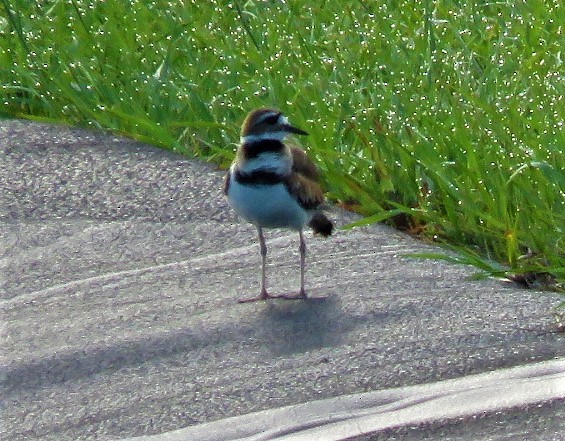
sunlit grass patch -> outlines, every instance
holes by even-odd
[[[351,2],[263,1],[233,2],[59,1],[39,3],[2,0],[0,10],[0,76],[4,114],[102,127],[190,155],[203,156],[226,166],[232,159],[240,123],[249,109],[266,105],[282,108],[292,121],[310,132],[307,145],[322,171],[330,198],[375,220],[389,218],[423,237],[448,242],[482,260],[516,273],[550,272],[557,278],[556,288],[565,278],[565,113],[562,53],[565,11],[560,1],[482,2]]]

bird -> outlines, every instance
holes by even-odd
[[[325,198],[319,182],[319,173],[317,167],[304,150],[284,143],[285,138],[292,134],[306,136],[307,132],[290,124],[289,120],[281,111],[271,108],[259,108],[249,112],[242,125],[239,144],[235,158],[226,175],[223,191],[231,207],[242,217],[256,227],[259,241],[262,265],[260,294],[254,297],[239,299],[240,303],[259,301],[272,298],[289,299],[308,299],[305,287],[305,267],[306,245],[303,233],[304,228],[308,226],[317,234],[326,237],[332,235],[334,224],[321,209]],[[300,269],[300,289],[298,294],[284,294],[274,295],[267,292],[266,279],[266,262],[267,250],[263,229],[284,228],[297,231],[299,235]]]

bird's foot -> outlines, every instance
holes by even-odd
[[[280,294],[272,295],[266,292],[261,292],[258,296],[249,298],[239,299],[237,303],[248,303],[260,301],[264,301],[270,299],[296,300],[302,299],[306,299],[308,298],[305,291],[302,291],[297,294]]]
[[[281,294],[272,296],[270,297],[275,298],[287,300],[303,300],[308,298],[307,293],[303,290],[296,294]]]
[[[248,303],[268,300],[266,299],[276,298],[276,296],[269,295],[266,291],[262,291],[258,296],[249,298],[240,299],[239,298],[238,303]]]

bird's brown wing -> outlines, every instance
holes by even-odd
[[[322,204],[324,199],[322,190],[317,181],[319,176],[317,168],[313,161],[307,155],[304,151],[297,147],[291,147],[291,151],[293,162],[292,169],[292,173],[285,182],[290,193],[297,199],[301,206],[307,209],[313,209]]]
[[[315,181],[317,181],[319,177],[319,173],[315,164],[307,155],[304,151],[297,147],[291,147],[291,151],[293,162],[292,170],[295,172]]]
[[[302,207],[306,209],[314,209],[322,203],[324,198],[322,190],[318,183],[298,173],[293,173],[286,179],[285,183],[289,191],[297,200]]]

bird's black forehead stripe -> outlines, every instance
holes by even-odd
[[[257,124],[264,122],[272,123],[276,123],[281,115],[281,112],[273,111],[269,111],[257,119]]]

